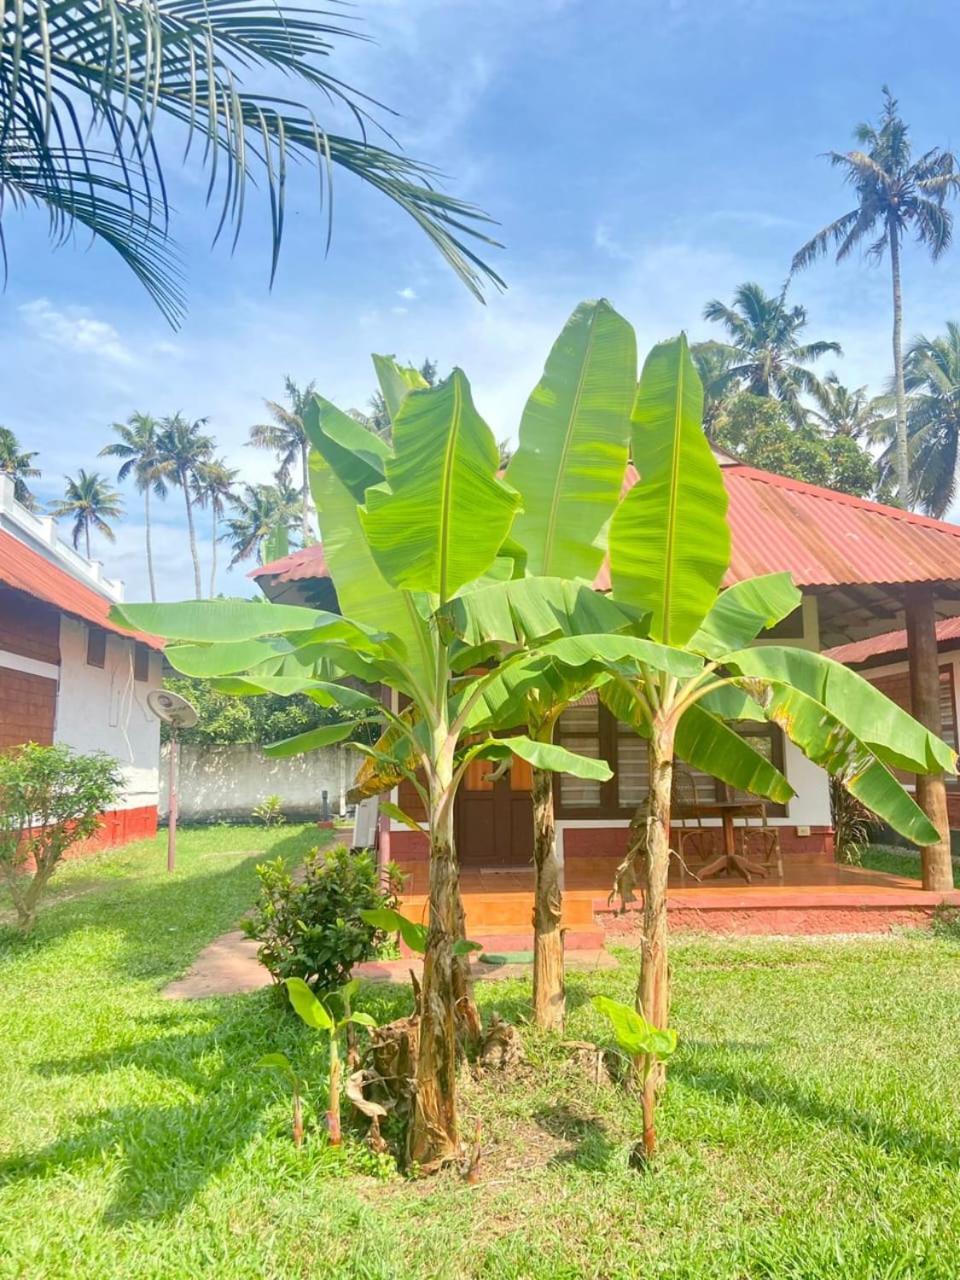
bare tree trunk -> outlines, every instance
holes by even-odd
[[[431,788],[431,850],[429,879],[430,907],[427,943],[424,959],[416,1091],[413,1119],[408,1136],[408,1163],[414,1162],[426,1173],[460,1157],[456,1089],[457,1055],[456,1026],[456,969],[453,945],[459,931],[458,908],[458,873],[453,840],[453,799],[448,779],[441,779],[441,786]]]
[[[89,561],[92,557],[91,552],[90,529],[89,521],[84,521],[85,547],[86,557]]]
[[[891,263],[894,319],[893,324],[893,343],[896,431],[896,464],[899,500],[904,508],[910,510],[911,504],[907,429],[906,416],[906,402],[902,345],[902,301],[899,234],[894,224],[888,224]]]
[[[637,1009],[648,1022],[660,1029],[667,1028],[669,1013],[667,890],[670,849],[671,792],[673,761],[673,730],[666,731],[655,723],[648,747],[650,783],[650,810],[647,824],[646,873],[643,932],[641,947],[641,969],[636,998]],[[656,1094],[664,1075],[662,1064],[654,1064],[643,1082],[644,1144],[648,1153],[655,1149],[654,1115]]]
[[[151,602],[156,603],[156,591],[152,547],[150,511],[150,494],[149,485],[145,485],[144,492],[145,529],[146,554]]]
[[[470,957],[467,953],[454,957],[454,988],[456,1000],[456,1020],[458,1032],[465,1051],[470,1052],[479,1049],[483,1034],[482,1023],[474,994],[473,981],[470,969]],[[457,914],[457,926],[456,941],[466,940],[466,925],[462,897],[459,890],[459,871],[456,908]]]
[[[534,898],[534,949],[533,994],[534,1018],[536,1025],[544,1029],[562,1031],[565,1017],[564,952],[561,924],[562,912],[562,868],[558,854],[555,829],[552,773],[534,767],[532,771],[532,796],[534,843],[533,851],[535,875]]]
[[[202,598],[201,574],[193,516],[193,512],[189,492],[189,483],[187,475],[181,472],[181,482],[184,494],[190,547],[193,563],[195,586],[195,595],[198,600]]]

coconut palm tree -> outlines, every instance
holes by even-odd
[[[64,498],[51,504],[50,511],[56,517],[71,517],[73,521],[71,535],[74,548],[79,550],[80,538],[84,539],[86,558],[91,560],[91,529],[95,530],[111,542],[116,542],[115,533],[109,522],[121,519],[124,509],[120,494],[110,486],[106,477],[97,472],[89,473],[80,468],[76,477],[65,476],[66,486]]]
[[[14,497],[20,504],[31,510],[36,510],[36,499],[26,483],[27,478],[38,478],[41,474],[40,470],[32,464],[37,455],[36,451],[23,451],[15,434],[8,428],[0,425],[0,473],[11,476],[14,486]]]
[[[843,385],[835,372],[831,372],[823,380],[819,391],[815,393],[816,407],[810,411],[810,418],[830,437],[846,437],[856,441],[863,439],[872,439],[878,424],[884,416],[881,400],[870,396],[866,386],[850,389]]]
[[[258,193],[269,211],[273,277],[284,230],[288,174],[312,162],[319,178],[318,199],[327,206],[327,242],[331,232],[331,177],[336,170],[350,172],[412,217],[477,297],[488,283],[503,283],[476,255],[490,221],[476,208],[438,190],[435,169],[370,140],[382,105],[336,75],[333,41],[366,37],[350,14],[277,2],[236,5],[232,0],[129,0],[121,6],[99,0],[20,0],[5,9],[0,77],[4,145],[0,146],[0,216],[27,205],[46,211],[53,241],[61,244],[79,228],[113,248],[132,270],[173,324],[182,314],[184,302],[176,255],[168,237],[168,180],[192,140],[192,167],[208,170],[207,191],[217,235],[230,226],[238,237],[249,191]],[[328,130],[317,112],[345,115],[356,126],[351,135]],[[267,87],[281,81],[291,88],[279,96]]]
[[[231,567],[253,555],[259,564],[263,564],[263,548],[266,541],[280,528],[289,533],[296,528],[301,516],[299,495],[279,473],[274,484],[243,485],[241,493],[233,495],[232,502],[235,514],[227,519],[228,537],[234,552],[230,563]]]
[[[952,216],[945,206],[946,199],[960,188],[956,158],[950,152],[935,147],[913,160],[908,128],[900,116],[897,101],[885,85],[879,126],[861,123],[854,132],[861,149],[828,153],[831,163],[840,169],[856,195],[856,206],[823,228],[794,255],[792,271],[798,271],[835,246],[837,263],[847,257],[855,247],[866,245],[868,257],[879,264],[887,250],[890,256],[893,303],[893,350],[896,435],[896,466],[900,501],[908,506],[910,498],[910,483],[902,331],[901,251],[903,239],[910,231],[936,261],[951,244]]]
[[[151,602],[157,600],[153,557],[150,502],[151,492],[159,499],[164,500],[169,492],[165,476],[169,473],[169,464],[162,461],[159,450],[160,423],[150,415],[138,412],[130,415],[126,423],[114,423],[112,428],[119,438],[101,449],[99,456],[123,459],[116,477],[121,484],[132,474],[137,491],[143,494],[146,554]]]
[[[799,400],[802,393],[815,394],[820,385],[816,376],[807,366],[828,353],[841,354],[839,343],[828,341],[800,342],[800,333],[807,325],[807,314],[804,306],[786,306],[786,286],[777,297],[766,295],[759,284],[748,282],[737,287],[731,307],[715,299],[706,304],[703,314],[705,319],[723,324],[730,338],[731,362],[723,373],[713,380],[713,395],[737,384],[755,395],[772,397],[783,401],[791,420],[801,425],[805,418],[805,411]]]
[[[310,498],[308,458],[309,444],[303,424],[303,414],[309,400],[315,392],[315,384],[312,380],[303,390],[288,375],[284,378],[287,406],[269,399],[264,402],[272,418],[272,422],[254,425],[250,429],[250,444],[256,447],[270,449],[276,454],[280,467],[279,474],[288,479],[295,464],[299,463],[301,515],[301,534],[304,545],[310,540]]]
[[[713,442],[718,423],[736,388],[734,381],[729,375],[732,367],[739,361],[735,349],[726,344],[710,340],[691,345],[690,352],[704,388],[704,404],[703,423],[706,436]]]
[[[195,592],[197,600],[202,597],[200,565],[193,511],[193,487],[200,468],[211,459],[214,448],[213,438],[203,433],[202,429],[208,420],[204,418],[190,422],[178,413],[162,420],[158,444],[159,459],[169,482],[181,488],[184,498],[190,547],[194,570]]]
[[[239,471],[228,466],[223,458],[214,458],[199,464],[193,479],[194,499],[200,506],[209,506],[211,514],[211,563],[209,597],[214,598],[216,593],[217,547],[219,537],[218,524],[226,509],[226,504],[232,500]]]
[[[946,333],[931,339],[920,334],[910,344],[904,357],[904,384],[907,397],[907,418],[911,480],[910,499],[926,514],[942,519],[947,515],[958,493],[958,463],[960,459],[960,324],[947,322]],[[882,472],[895,463],[897,442],[895,419],[891,414],[874,433],[876,439],[886,439],[887,446],[879,461]]]

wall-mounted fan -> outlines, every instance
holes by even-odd
[[[170,873],[175,869],[176,853],[176,833],[178,810],[178,730],[194,727],[198,720],[198,713],[192,704],[180,694],[161,688],[149,691],[146,699],[149,709],[161,720],[171,726],[169,749],[168,821],[167,868]]]

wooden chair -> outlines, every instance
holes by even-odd
[[[766,804],[762,803],[761,811],[755,819],[744,817],[740,835],[740,851],[743,857],[762,864],[766,868],[776,867],[778,883],[783,883],[784,878],[782,854],[779,828],[769,823]]]
[[[701,790],[707,779],[700,779],[684,765],[675,763],[673,777],[673,805],[677,816],[673,824],[677,829],[677,847],[675,853],[680,868],[681,882],[686,884],[689,878],[698,879],[691,867],[706,865],[715,855],[716,829],[706,825],[700,807],[714,798],[701,795]]]

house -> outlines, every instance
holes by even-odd
[[[157,827],[159,723],[146,706],[146,694],[161,684],[161,640],[119,629],[108,618],[110,606],[123,598],[122,584],[103,578],[100,566],[59,541],[53,519],[35,515],[14,500],[12,479],[0,473],[0,751],[31,741],[43,744],[61,743],[81,752],[103,751],[118,759],[126,785],[118,808],[105,815],[101,831],[85,848],[115,844],[155,833]]]
[[[769,473],[720,455],[728,501],[733,553],[725,585],[761,574],[788,570],[802,593],[802,605],[760,643],[783,641],[821,651],[880,635],[907,618],[911,633],[908,662],[916,712],[931,728],[940,728],[940,699],[934,628],[939,619],[960,617],[960,527]],[[608,887],[613,867],[626,849],[630,818],[647,789],[645,746],[627,726],[618,725],[594,696],[567,711],[558,724],[555,740],[583,754],[606,758],[615,774],[603,784],[560,775],[555,780],[557,829],[564,856],[567,887],[584,879]],[[495,785],[488,780],[489,768],[481,763],[467,773],[458,798],[456,836],[462,872],[488,875],[487,883],[508,888],[513,876],[528,872],[532,848],[528,767],[518,760],[508,775]],[[835,882],[828,780],[772,725],[739,726],[758,748],[773,757],[797,793],[787,806],[769,808],[769,823],[778,829],[787,880],[796,885]],[[321,547],[310,547],[256,570],[253,575],[269,599],[316,604],[330,586]],[[418,888],[424,889],[428,847],[423,835],[387,818],[380,819],[381,853],[400,864]],[[947,838],[946,791],[943,778],[924,778],[917,798]],[[396,802],[414,817],[422,816],[414,790],[401,784]],[[606,565],[594,584],[599,591],[610,588]],[[698,790],[722,787],[714,779],[699,777]],[[625,479],[627,487],[638,479],[630,468]],[[707,819],[715,828],[719,845],[719,819]]]

